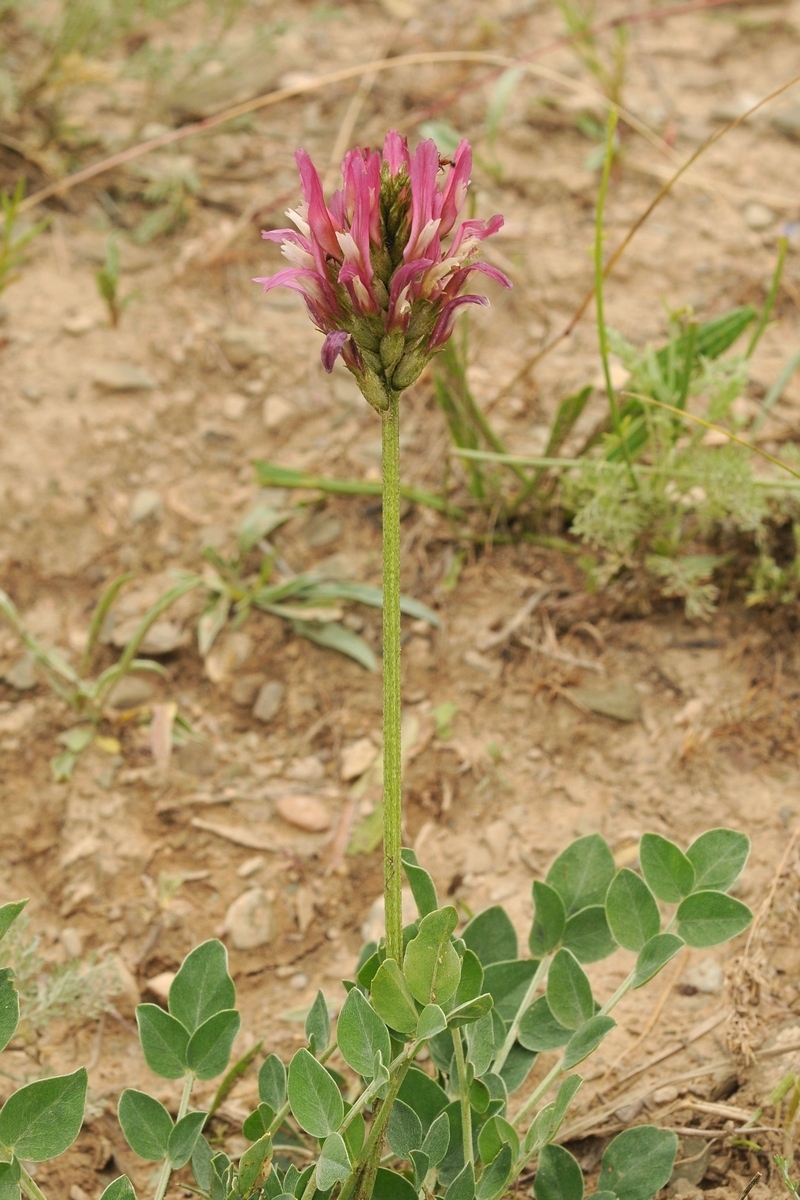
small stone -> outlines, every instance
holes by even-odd
[[[374,762],[378,754],[378,750],[370,738],[364,737],[344,747],[341,757],[341,777],[343,781],[349,781],[357,778],[364,774]]]
[[[130,674],[123,677],[110,693],[108,698],[111,705],[120,710],[135,708],[148,703],[152,700],[156,693],[155,689],[148,679],[138,674]]]
[[[273,922],[272,907],[266,894],[262,888],[254,887],[241,894],[228,908],[224,922],[224,931],[229,934],[232,946],[239,950],[255,949],[268,943],[273,935]]]
[[[289,764],[284,773],[286,778],[303,782],[319,782],[325,778],[325,765],[317,756],[308,756],[303,758],[295,759]]]
[[[35,687],[39,681],[36,666],[36,660],[33,654],[28,652],[17,659],[3,676],[5,683],[19,691],[29,690]]]
[[[37,403],[42,399],[43,393],[42,389],[35,385],[27,385],[22,387],[22,394],[25,399],[32,403]]]
[[[246,411],[248,404],[248,398],[238,393],[229,393],[223,398],[222,405],[222,410],[223,414],[227,419],[236,421],[242,418]]]
[[[681,985],[701,993],[712,995],[721,993],[724,982],[724,974],[722,966],[713,958],[706,957],[691,965],[683,975],[681,979]]]
[[[236,678],[232,683],[230,691],[231,699],[238,705],[245,707],[252,707],[260,690],[264,683],[266,678],[263,673],[249,673]]]
[[[752,202],[745,205],[743,212],[744,219],[748,227],[756,231],[760,231],[768,228],[773,225],[776,219],[775,213],[764,204],[757,202]]]
[[[187,643],[188,635],[176,622],[166,621],[156,621],[149,629],[140,645],[139,650],[142,655],[151,655],[158,656],[170,653]]]
[[[90,1200],[89,1195],[77,1184],[70,1185],[69,1194],[69,1200]]]
[[[75,337],[82,336],[94,328],[97,323],[96,318],[91,314],[86,312],[70,313],[62,319],[61,326],[63,331]]]
[[[60,935],[60,941],[68,957],[72,959],[77,959],[81,957],[83,953],[83,938],[79,930],[73,927],[68,926],[61,930]]]
[[[271,348],[270,339],[265,333],[249,327],[232,325],[225,328],[221,335],[221,344],[224,354],[232,365],[238,367],[245,367],[251,365],[257,358],[269,356]]]
[[[652,1093],[652,1101],[659,1105],[672,1103],[679,1098],[678,1088],[673,1085],[668,1085],[658,1089]]]
[[[641,701],[631,684],[620,682],[607,688],[583,687],[569,689],[569,693],[579,704],[593,712],[623,722],[634,722],[641,716]]]
[[[111,392],[145,391],[152,390],[157,386],[156,380],[144,370],[134,364],[123,362],[105,362],[96,364],[90,371],[90,377],[93,383],[101,389]]]
[[[332,513],[321,511],[313,515],[306,523],[304,530],[305,539],[312,548],[319,548],[329,545],[341,538],[343,531],[342,521]]]
[[[307,987],[308,983],[308,976],[301,972],[299,972],[291,976],[290,983],[292,987],[299,991],[301,991]]]
[[[246,633],[238,631],[226,635],[217,641],[205,659],[205,673],[212,682],[218,684],[238,670],[248,659],[252,653],[253,647],[252,639]]]
[[[257,396],[262,395],[266,389],[266,385],[264,381],[260,379],[255,379],[249,381],[244,384],[244,390],[248,395]]]
[[[275,717],[283,702],[285,691],[284,685],[278,681],[270,681],[261,685],[252,713],[255,718],[264,722],[269,722]]]
[[[644,1102],[643,1098],[639,1098],[629,1103],[621,1106],[614,1112],[614,1116],[621,1122],[626,1125],[633,1121],[639,1114],[643,1108]]]
[[[129,515],[132,524],[137,525],[152,517],[160,517],[162,509],[162,501],[159,493],[151,489],[142,489],[136,493],[132,501]]]
[[[145,985],[145,989],[158,999],[166,1003],[168,1001],[169,991],[176,974],[175,972],[165,971],[147,980]]]
[[[292,414],[295,410],[289,401],[278,395],[270,395],[264,399],[262,410],[262,418],[264,426],[271,431],[277,430]]]
[[[326,831],[331,827],[332,821],[331,816],[326,806],[316,797],[305,795],[290,795],[279,798],[275,804],[275,809],[278,815],[289,824],[307,832],[317,833]]]
[[[259,871],[266,864],[266,859],[264,855],[255,855],[245,860],[237,869],[237,875],[241,878],[248,878]]]

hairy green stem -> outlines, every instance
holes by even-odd
[[[190,1073],[185,1076],[183,1089],[176,1119],[176,1125],[187,1113],[195,1079],[194,1074]],[[159,1174],[154,1194],[153,1200],[163,1200],[172,1174],[172,1167],[170,1161],[166,1159]]]
[[[465,1161],[474,1166],[474,1154],[472,1134],[472,1118],[466,1066],[460,1029],[451,1030],[454,1050],[454,1055],[458,1077],[462,1130],[463,1150]]]
[[[603,228],[605,204],[613,159],[613,139],[617,121],[617,111],[613,110],[609,115],[606,150],[597,202],[594,255],[595,281],[595,298],[597,317],[599,346],[602,362],[608,400],[615,433],[620,443],[634,489],[639,491],[639,484],[634,472],[627,440],[623,438],[618,405],[611,377],[608,341],[604,310],[604,297]]]
[[[383,576],[383,777],[384,814],[383,836],[386,956],[402,963],[401,834],[402,815],[401,768],[400,517],[399,431],[399,394],[393,394],[388,407],[382,414]]]
[[[20,1187],[25,1196],[30,1200],[47,1200],[44,1194],[26,1170],[25,1168],[20,1165]]]
[[[541,959],[522,1001],[512,1022],[505,1040],[494,1061],[492,1068],[494,1073],[499,1075],[517,1038],[522,1017],[532,1002],[540,985],[547,974],[552,956],[547,954]]]
[[[353,1193],[353,1200],[371,1200],[383,1146],[383,1139],[392,1109],[411,1062],[410,1056],[400,1067],[380,1108],[373,1121],[368,1137],[361,1154],[361,1160],[356,1173],[355,1189]]]

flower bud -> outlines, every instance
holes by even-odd
[[[423,347],[412,351],[403,356],[393,374],[391,382],[393,390],[398,391],[405,389],[417,380],[431,357]]]
[[[391,372],[400,360],[402,356],[405,344],[405,339],[402,330],[398,330],[393,333],[386,334],[380,342],[380,355],[383,366],[387,372]]]

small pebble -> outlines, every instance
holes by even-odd
[[[38,678],[36,667],[36,660],[32,653],[25,653],[13,663],[3,677],[4,681],[9,685],[20,691],[29,690],[37,686]]]
[[[242,878],[248,878],[260,870],[265,865],[266,859],[263,855],[256,855],[245,860],[237,869],[237,875]]]
[[[681,985],[701,993],[712,995],[719,994],[722,990],[724,982],[724,974],[722,966],[715,959],[708,957],[700,960],[690,966],[681,978]]]
[[[266,944],[273,938],[273,924],[272,907],[266,894],[260,887],[254,887],[241,894],[228,908],[224,922],[224,930],[229,934],[232,946],[236,949],[243,950],[255,949]]]
[[[159,493],[151,489],[142,489],[134,495],[129,514],[132,524],[137,525],[152,517],[161,516],[162,502]]]
[[[205,658],[205,672],[208,678],[214,683],[219,683],[224,679],[232,674],[246,662],[252,653],[253,643],[249,635],[243,632],[237,631],[226,635],[218,640]]]
[[[658,1105],[671,1103],[678,1099],[679,1095],[678,1088],[672,1085],[668,1085],[658,1089],[652,1093],[652,1100]]]
[[[332,823],[331,816],[326,806],[315,797],[302,795],[290,795],[279,798],[275,805],[275,809],[278,815],[289,824],[305,831],[314,833],[323,832],[329,829]]]
[[[264,381],[260,379],[255,379],[249,381],[244,384],[244,391],[253,396],[260,396],[266,389],[266,385]]]
[[[268,722],[272,720],[280,709],[285,693],[284,685],[278,681],[269,681],[260,688],[252,713],[255,718],[264,722]]]
[[[308,976],[301,972],[292,975],[290,980],[291,986],[300,992],[308,986]]]
[[[234,420],[238,420],[242,418],[246,411],[248,403],[247,397],[238,393],[229,393],[224,398],[222,402],[222,410],[223,414],[227,419]]]
[[[73,313],[64,317],[61,323],[61,327],[64,332],[77,337],[85,334],[95,327],[97,322],[94,316],[89,313],[84,312],[82,313]]]
[[[364,774],[374,762],[378,755],[378,749],[369,737],[364,737],[344,747],[341,756],[341,769],[340,774],[343,781],[349,781],[357,778]]]
[[[231,699],[238,705],[245,707],[251,707],[254,703],[262,686],[265,682],[265,675],[259,672],[245,674],[235,679],[231,686]]]
[[[262,409],[262,420],[266,428],[271,431],[277,430],[293,413],[294,409],[290,402],[278,395],[269,395],[264,401]]]
[[[66,927],[60,931],[60,941],[68,957],[72,959],[77,959],[81,957],[83,953],[83,938],[79,930],[73,927]]]
[[[145,988],[158,999],[167,1002],[170,988],[175,976],[175,972],[165,971],[146,981]]]
[[[153,390],[156,386],[156,381],[150,374],[134,364],[123,362],[106,362],[97,364],[88,372],[92,381],[100,389],[112,392],[124,392]]]
[[[765,205],[759,202],[753,202],[746,204],[743,210],[744,219],[748,227],[756,231],[760,231],[768,228],[775,222],[776,218],[775,213]]]

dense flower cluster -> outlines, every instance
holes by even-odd
[[[467,141],[460,142],[453,159],[443,164],[434,141],[422,141],[412,156],[406,140],[393,130],[386,137],[383,153],[359,149],[348,152],[343,163],[343,185],[326,205],[319,176],[306,150],[296,151],[304,203],[288,214],[298,228],[263,232],[264,238],[278,242],[291,265],[272,276],[255,280],[267,291],[281,285],[302,293],[314,324],[326,335],[322,351],[323,366],[330,372],[339,353],[366,397],[379,412],[387,407],[390,397],[416,380],[429,360],[448,341],[460,305],[489,303],[483,295],[463,292],[471,273],[478,271],[508,288],[512,285],[501,271],[476,259],[481,242],[502,228],[503,218],[465,220],[455,228],[466,197],[473,157]]]

